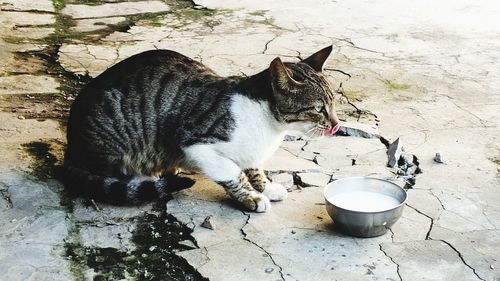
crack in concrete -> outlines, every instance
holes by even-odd
[[[383,249],[382,244],[379,244],[380,251],[382,251],[386,257],[388,257],[391,261],[391,262],[395,264],[397,268],[396,267],[396,272],[398,276],[400,281],[402,281],[403,280],[401,275],[400,272],[400,265],[394,261],[394,259],[386,253]]]
[[[59,50],[58,53],[63,55],[67,57],[70,60],[76,63],[83,69],[85,73],[84,75],[89,75],[89,72],[86,66],[83,65],[80,60],[78,60],[72,56],[68,54],[70,54],[71,53],[67,53]],[[59,56],[60,58],[60,55]]]
[[[460,252],[448,242],[442,239],[434,239],[430,237],[430,235],[434,225],[434,219],[428,215],[422,212],[416,208],[406,203],[406,205],[414,210],[420,214],[430,219],[431,223],[428,231],[426,235],[425,240],[429,240],[440,241],[446,244],[454,251],[455,251],[461,260],[463,264],[470,268],[479,280],[483,280],[484,281],[486,279],[481,278],[474,268],[466,262],[464,258]],[[443,205],[443,209],[444,211],[444,207]]]
[[[342,81],[336,91],[336,93],[340,95],[346,100],[348,104],[354,108],[358,114],[357,122],[359,122],[360,119],[363,114],[370,115],[375,116],[373,117],[378,118],[378,116],[370,111],[358,108],[353,102],[351,102],[349,98],[345,93],[343,89],[343,84]]]
[[[279,37],[281,35],[275,35],[274,37],[265,43],[264,50],[263,49],[262,54],[266,54],[266,52],[268,49],[269,44]]]
[[[475,118],[480,122],[482,126],[488,126],[487,121],[482,119],[480,117],[469,110],[463,107],[458,104],[457,103],[453,98],[448,95],[443,95],[446,96],[449,100],[449,101],[459,109],[471,115]]]
[[[476,221],[469,218],[467,218],[462,215],[461,214],[454,211],[448,210],[446,210],[446,211],[455,215],[465,220],[473,225],[475,225],[480,227],[484,230],[494,230],[495,228],[495,226],[491,224],[487,218],[485,218],[490,224],[491,228],[484,227],[481,223],[479,223]]]
[[[465,265],[470,268],[476,277],[480,280],[486,281],[486,279],[481,278],[473,267],[467,263],[461,253],[450,243],[442,239],[437,239],[434,241],[440,241],[446,244],[454,251],[455,251],[463,263]],[[433,240],[435,239],[430,238]]]
[[[416,208],[412,206],[407,203],[405,205],[414,210],[418,213],[430,219],[431,223],[425,237],[425,240],[429,240],[430,239],[429,237],[431,232],[434,225],[434,219],[428,215],[422,212]]]
[[[442,209],[445,210],[447,209],[445,208],[443,203],[439,197],[431,190],[433,189],[429,189],[430,194],[436,198],[436,199],[440,204]]]
[[[483,207],[481,208],[481,212],[484,216],[485,218],[488,222],[493,228],[493,229],[497,229],[496,225],[491,221],[486,209],[489,207],[488,203],[485,203]],[[469,198],[466,196],[465,196],[465,197]]]
[[[284,275],[283,272],[283,267],[276,263],[271,253],[255,242],[247,238],[247,234],[245,233],[244,228],[248,224],[251,217],[250,214],[248,214],[243,211],[242,212],[246,217],[247,215],[247,219],[245,223],[240,229],[240,231],[242,235],[243,240],[244,240],[252,244],[257,247],[264,252],[264,253],[268,255],[272,263],[277,267],[278,267],[280,276],[281,276],[281,280],[285,281]]]
[[[391,234],[391,242],[394,243],[394,236],[395,234],[393,230],[389,227],[387,227],[388,230]]]
[[[44,14],[52,15],[56,14],[56,12],[50,11],[41,10],[33,9],[26,9],[20,10],[13,8],[5,8],[6,4],[5,6],[0,4],[0,10],[4,12],[23,13],[41,14],[41,15]]]
[[[384,52],[373,50],[370,49],[357,46],[350,38],[333,38],[334,40],[341,41],[347,43],[349,47],[365,51],[382,55],[384,57],[391,58],[389,59],[394,59],[394,58],[387,56]]]
[[[115,55],[115,59],[113,61],[111,65],[115,65],[118,61],[120,57],[119,50],[118,48],[114,48]]]
[[[340,69],[332,68],[325,67],[324,70],[337,72],[342,74],[348,77],[344,82],[350,80],[348,79],[352,78],[352,75]]]
[[[287,148],[282,147],[282,149],[288,152],[294,156],[298,158],[301,158],[305,160],[310,161],[316,164],[318,164],[316,159],[317,155],[312,159],[309,159],[301,156],[291,150]],[[304,151],[303,149],[302,151]]]
[[[203,251],[202,252],[205,257],[205,259],[203,263],[204,264],[202,264],[196,269],[198,270],[204,266],[209,262],[211,261],[211,260],[208,254],[208,249],[207,247],[203,247]]]

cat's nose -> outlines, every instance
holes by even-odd
[[[332,136],[337,132],[339,131],[340,127],[340,122],[336,114],[334,114],[329,121],[330,121],[330,125],[331,124],[329,129],[325,131],[325,135],[328,136]]]

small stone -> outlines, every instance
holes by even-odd
[[[149,249],[150,252],[151,250],[151,252],[155,250],[157,247],[158,246],[153,245],[155,246],[151,246]]]
[[[342,122],[341,126],[337,135],[356,137],[372,139],[370,138],[379,138],[379,132],[377,127],[366,124],[364,124],[356,122]]]
[[[21,115],[17,117],[19,118],[17,119],[24,120],[25,120],[25,117]]]
[[[210,215],[206,217],[201,225],[203,227],[208,229],[215,230],[215,225],[213,220],[213,216],[211,215]]]
[[[294,230],[292,230],[291,233],[294,234],[297,232]]]
[[[386,164],[390,167],[394,167],[398,164],[398,160],[399,160],[402,153],[402,146],[400,140],[400,138],[399,138],[389,145],[387,153],[388,157],[388,164]]]
[[[267,273],[271,273],[275,270],[272,268],[266,268],[265,271]]]
[[[402,161],[404,161],[404,165],[405,163],[408,167],[413,166],[414,166],[413,160],[415,155],[407,153],[402,153],[401,156]],[[399,165],[399,163],[398,162],[398,165],[401,166],[403,165]]]
[[[443,154],[441,151],[437,151],[435,155],[434,160],[437,163],[444,164],[445,162]]]
[[[197,248],[193,241],[189,240],[184,240],[177,243],[179,244],[179,245],[194,249]]]
[[[293,177],[291,174],[287,173],[281,173],[279,174],[273,175],[270,177],[272,181],[272,182],[277,183],[282,185],[288,190],[292,188],[294,183]]]
[[[494,268],[494,265],[490,265],[490,269],[494,270],[495,266]]]

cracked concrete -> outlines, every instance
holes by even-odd
[[[138,279],[169,279],[174,272],[190,280],[392,280],[500,280],[500,149],[499,140],[500,38],[499,5],[492,0],[480,2],[462,1],[419,2],[387,0],[372,3],[361,2],[314,1],[306,5],[300,1],[197,0],[193,2],[163,1],[98,1],[90,6],[75,0],[0,0],[0,215],[0,280]],[[286,141],[264,167],[269,174],[286,173],[294,176],[287,201],[272,204],[271,212],[264,214],[243,213],[229,200],[220,187],[197,175],[195,187],[174,194],[166,206],[168,217],[151,204],[140,207],[116,207],[68,198],[50,172],[61,158],[67,109],[80,85],[119,61],[144,50],[167,48],[178,51],[204,63],[221,75],[250,75],[264,69],[275,56],[295,61],[330,43],[335,49],[325,68],[337,93],[338,114],[344,125],[338,137],[320,140],[296,139]],[[368,239],[351,238],[337,232],[325,210],[321,187],[329,182],[347,176],[377,176],[405,186],[405,180],[387,166],[386,145],[399,137],[408,152],[417,156],[422,170],[412,188],[407,190],[409,197],[401,219],[384,236]],[[217,226],[214,231],[199,226],[209,214]],[[437,164],[432,160],[437,151],[443,151],[447,164]],[[35,142],[38,154],[27,151],[23,145]],[[37,170],[42,168],[49,177],[40,178]]]

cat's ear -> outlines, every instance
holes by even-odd
[[[288,88],[289,84],[295,82],[290,76],[283,63],[279,57],[276,57],[271,63],[269,68],[269,72],[271,77],[273,81],[276,81],[281,88]]]
[[[332,45],[329,46],[313,54],[307,58],[302,61],[310,66],[315,70],[319,72],[321,72],[326,61],[329,55],[331,54],[333,47]]]

